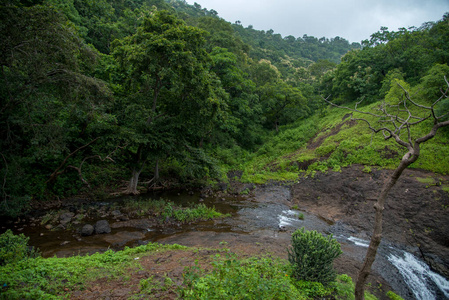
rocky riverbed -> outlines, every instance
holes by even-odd
[[[175,243],[188,246],[207,247],[227,247],[232,251],[248,255],[267,253],[286,258],[292,232],[300,227],[334,235],[341,244],[344,253],[335,263],[338,272],[347,274],[354,278],[364,256],[374,220],[373,204],[382,184],[391,171],[386,170],[363,172],[361,166],[354,166],[338,172],[319,173],[312,177],[301,177],[294,183],[275,183],[259,186],[241,184],[232,180],[230,184],[221,184],[219,191],[206,188],[199,192],[177,191],[141,196],[154,199],[162,197],[181,205],[192,203],[203,203],[209,206],[215,206],[218,211],[231,214],[229,218],[186,224],[181,224],[167,220],[160,221],[147,215],[139,215],[139,211],[128,212],[121,208],[123,199],[115,198],[107,202],[92,204],[81,201],[64,203],[46,224],[40,225],[47,213],[36,219],[18,220],[8,225],[17,233],[22,232],[31,237],[30,244],[40,248],[45,256],[65,256],[103,251],[109,248],[119,249],[148,242]],[[404,251],[427,263],[433,269],[447,278],[449,274],[449,195],[447,191],[448,177],[417,170],[406,170],[390,195],[385,209],[384,238],[369,280],[371,291],[383,299],[387,290],[393,289],[407,299],[418,298],[404,281],[400,272],[391,262],[391,257]],[[441,292],[435,296],[444,299],[445,295]]]

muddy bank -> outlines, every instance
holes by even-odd
[[[387,242],[404,246],[406,250],[420,257],[439,273],[449,278],[449,192],[445,191],[449,183],[449,177],[412,169],[406,169],[388,197],[384,212],[383,239]],[[363,166],[353,166],[338,172],[319,173],[312,178],[302,178],[292,188],[292,202],[298,205],[300,209],[322,217],[332,222],[347,224],[355,229],[357,237],[368,240],[372,231],[374,220],[374,210],[373,205],[380,190],[387,177],[393,171],[387,170],[374,170],[369,173],[362,172]]]

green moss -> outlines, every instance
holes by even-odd
[[[435,184],[435,182],[434,178],[430,177],[424,177],[426,178],[420,177],[416,177],[416,180],[424,184],[431,185]]]
[[[449,185],[442,185],[441,187],[443,191],[448,192],[449,194]]]

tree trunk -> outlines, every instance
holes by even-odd
[[[374,207],[376,211],[374,229],[363,265],[358,274],[355,289],[355,300],[364,300],[364,291],[366,279],[370,273],[372,264],[374,262],[378,247],[381,241],[382,235],[382,231],[383,213],[385,202],[390,190],[394,186],[404,170],[418,158],[419,154],[419,145],[417,151],[411,151],[405,155],[400,164],[384,185],[380,194]]]
[[[139,191],[137,189],[140,173],[141,173],[142,169],[138,170],[135,168],[133,168],[132,172],[132,176],[130,179],[127,189],[126,188],[125,194],[130,194],[135,195],[139,194]]]
[[[154,177],[155,183],[156,185],[159,180],[159,158],[158,160],[157,158],[155,167],[154,172]]]

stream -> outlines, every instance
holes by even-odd
[[[31,238],[29,244],[39,249],[44,257],[56,256],[60,257],[106,251],[108,249],[122,249],[126,246],[132,247],[149,242],[174,243],[188,246],[207,247],[228,247],[234,251],[240,250],[252,253],[272,253],[287,259],[286,249],[289,245],[292,231],[302,227],[308,230],[316,230],[324,234],[332,234],[341,243],[344,259],[336,263],[342,266],[349,263],[357,266],[361,265],[369,242],[367,237],[360,237],[357,230],[341,222],[332,223],[312,214],[302,211],[291,209],[289,187],[275,186],[256,191],[254,197],[242,197],[230,196],[222,198],[208,197],[200,200],[208,207],[214,206],[219,212],[232,214],[227,218],[184,225],[166,226],[153,226],[144,220],[133,222],[119,222],[109,219],[113,231],[108,234],[82,236],[72,231],[57,231],[47,230],[41,226],[33,226],[17,223],[12,228],[15,234],[22,233]],[[449,281],[433,271],[415,255],[406,251],[406,247],[383,240],[372,269],[397,293],[405,299],[449,299]],[[171,192],[139,196],[155,199],[163,198],[184,206],[199,202],[200,196],[196,194],[191,195],[185,192]],[[124,198],[116,198],[96,205],[105,206],[115,203],[117,207]],[[3,232],[6,227],[1,227]]]

